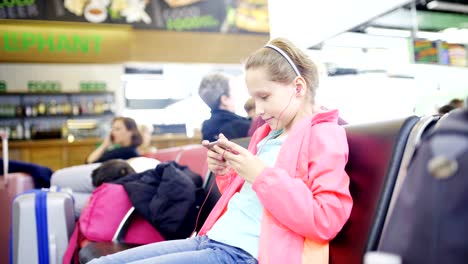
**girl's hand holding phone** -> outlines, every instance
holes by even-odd
[[[230,168],[227,164],[225,159],[223,157],[224,149],[220,146],[219,146],[217,141],[213,142],[209,142],[208,140],[202,140],[202,145],[208,148],[208,154],[207,161],[209,170],[216,174],[217,175],[223,175],[227,173],[230,169]]]
[[[243,147],[228,140],[224,135],[220,134],[219,139],[216,144],[217,145],[212,148],[217,150],[216,154],[216,158],[223,160],[222,162],[229,168],[233,168],[237,173],[239,175],[249,182],[252,183],[255,179],[263,170],[266,166],[261,159],[254,155],[249,151]]]

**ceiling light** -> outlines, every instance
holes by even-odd
[[[462,13],[468,13],[468,5],[457,3],[452,3],[440,1],[431,1],[425,6],[429,9],[434,10],[448,11]]]
[[[411,36],[411,31],[409,30],[391,29],[385,28],[371,27],[367,27],[365,30],[366,33],[372,35],[377,35],[382,36],[393,37],[410,38]],[[431,40],[436,40],[441,39],[442,35],[440,33],[424,31],[417,31],[416,33],[416,37],[419,38],[423,38]]]
[[[411,32],[407,30],[392,29],[373,27],[368,27],[364,30],[367,34],[384,36],[395,37],[400,37],[407,38],[411,36]]]

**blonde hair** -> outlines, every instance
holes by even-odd
[[[268,47],[262,47],[248,57],[245,63],[245,70],[260,68],[264,68],[266,71],[270,81],[277,82],[284,84],[289,84],[299,75],[295,72],[294,68],[282,54],[276,50]],[[283,38],[277,38],[270,41],[268,44],[278,48],[286,54],[297,68],[301,76],[306,82],[309,92],[311,103],[315,103],[315,95],[319,85],[318,71],[316,66],[308,56],[301,50],[288,40]]]

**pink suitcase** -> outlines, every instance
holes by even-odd
[[[30,189],[34,189],[34,183],[32,177],[28,174],[19,172],[8,174],[8,136],[6,132],[0,131],[0,136],[2,140],[3,158],[3,174],[0,174],[0,263],[9,263],[9,233],[11,222],[11,203],[16,195]]]

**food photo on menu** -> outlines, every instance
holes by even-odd
[[[50,20],[70,22],[79,22],[101,24],[127,24],[138,29],[152,29],[172,31],[210,32],[229,33],[242,33],[269,34],[268,0],[36,0],[29,4],[12,6],[7,9],[0,7],[0,18],[13,19],[27,19]]]
[[[128,23],[137,23],[141,22],[147,24],[151,24],[152,20],[146,10],[147,6],[150,2],[149,0],[64,0],[64,6],[67,11],[79,17],[83,17],[86,21],[94,23],[119,22]]]

